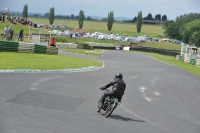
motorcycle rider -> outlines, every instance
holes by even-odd
[[[114,96],[118,98],[120,103],[122,98],[122,97],[124,93],[126,86],[125,82],[123,80],[123,75],[121,73],[117,73],[115,76],[115,78],[110,81],[111,82],[107,84],[107,85],[100,88],[102,90],[104,90],[108,88],[113,85],[113,86],[112,90],[106,91],[105,91],[99,101],[97,107],[98,105],[98,109],[96,110],[98,113],[103,106],[104,101],[107,95],[108,96]]]

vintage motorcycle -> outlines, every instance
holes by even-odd
[[[119,103],[119,99],[117,97],[111,96],[107,96],[105,99],[103,106],[98,112],[99,112],[107,118],[109,117],[118,105]]]

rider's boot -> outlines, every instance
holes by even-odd
[[[99,112],[100,111],[102,107],[102,103],[98,103],[97,108],[97,110],[95,111]]]

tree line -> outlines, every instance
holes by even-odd
[[[190,14],[186,14],[178,16],[174,22],[174,20],[168,21],[165,23],[164,23],[163,27],[165,30],[164,35],[170,38],[171,38],[184,41],[184,42],[188,44],[193,45],[200,47],[200,13],[188,13]]]
[[[161,14],[159,14],[155,15],[155,18],[153,18],[151,13],[150,13],[145,17],[143,19],[142,15],[142,11],[139,11],[137,17],[135,16],[136,17],[132,20],[136,22],[136,28],[138,33],[141,32],[142,24],[142,20],[162,20],[166,21],[163,26],[163,27],[165,30],[164,34],[165,34],[166,37],[174,39],[181,40],[188,44],[192,44],[198,46],[200,46],[200,13],[193,13],[181,15],[176,18],[176,20],[167,21],[167,16],[165,15],[164,14],[161,18]],[[115,12],[111,11],[108,13],[108,17],[103,20],[107,21],[107,25],[108,31],[112,31],[112,27],[115,21],[114,18],[114,13]],[[83,10],[80,10],[79,15],[75,17],[74,15],[71,15],[72,18],[77,18],[79,27],[81,29],[83,28],[84,20],[86,19]],[[50,24],[52,25],[54,21],[55,17],[54,12],[54,7],[50,8],[49,13],[47,13],[45,14],[46,18],[48,16]],[[24,7],[22,14],[22,16],[27,18],[28,16],[28,6],[27,3]]]
[[[115,12],[111,11],[108,13],[108,17],[102,20],[107,21],[107,25],[108,31],[111,31],[112,29],[113,24],[115,20],[114,19],[114,13]],[[71,17],[73,18],[77,18],[78,20],[79,28],[82,29],[83,27],[84,20],[85,18],[84,11],[82,10],[80,10],[79,15],[75,17],[72,13]],[[54,21],[55,17],[54,10],[55,12],[54,7],[53,7],[51,8],[50,9],[48,14],[47,12],[44,16],[44,17],[48,17],[49,18],[49,22],[51,26],[52,25]],[[140,32],[141,31],[142,23],[142,12],[141,10],[138,14],[137,21],[137,32]],[[28,5],[26,4],[25,3],[24,8],[22,13],[22,17],[28,18]],[[91,19],[90,16],[89,18]],[[36,14],[35,16],[37,16]]]

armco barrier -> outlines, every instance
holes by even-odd
[[[199,66],[200,66],[200,59],[196,59],[196,65]]]
[[[35,45],[34,43],[20,43],[22,42],[19,43],[18,52],[32,53],[34,53],[34,49]]]
[[[7,41],[0,41],[0,52],[19,52],[32,53],[47,54],[56,54],[57,56],[58,52],[58,48],[54,47],[50,47],[36,44],[32,43],[17,42]]]
[[[77,44],[69,43],[59,43],[59,41],[56,45],[57,48],[77,48],[79,46]]]
[[[43,46],[41,45],[35,44],[34,51],[34,53],[42,54],[46,54],[47,46]]]
[[[176,50],[159,49],[158,48],[144,47],[136,46],[138,47],[132,47],[128,50],[142,51],[147,52],[151,52],[160,54],[165,55],[175,56],[180,54],[180,51]],[[122,46],[118,47],[114,46],[93,46],[93,48],[98,49],[102,49],[115,50],[117,49],[118,51],[119,47],[121,51],[123,49]]]
[[[193,59],[191,58],[178,55],[176,56],[176,60],[180,60],[179,61],[187,63],[193,65],[200,66],[200,59]]]
[[[184,57],[184,62],[189,63],[191,62],[189,61],[191,61],[189,57]]]
[[[103,49],[112,50],[116,50],[116,47],[114,46],[93,46],[94,49]],[[120,48],[121,48],[121,47],[120,46]]]
[[[190,64],[195,65],[196,65],[196,59],[190,59]]]
[[[179,61],[184,62],[184,56],[179,56]]]
[[[0,41],[0,51],[3,51],[7,52],[5,51],[10,52],[17,52],[18,50],[19,42],[3,41]]]
[[[156,48],[146,47],[136,46],[138,47],[131,47],[130,50],[142,51],[147,52],[151,52],[160,54],[165,55],[175,56],[180,54],[180,51],[176,50],[161,49]]]
[[[58,53],[58,48],[54,47],[47,47],[46,52],[46,54],[52,54],[57,55]]]
[[[176,60],[179,60],[179,56],[181,55],[176,55]]]

